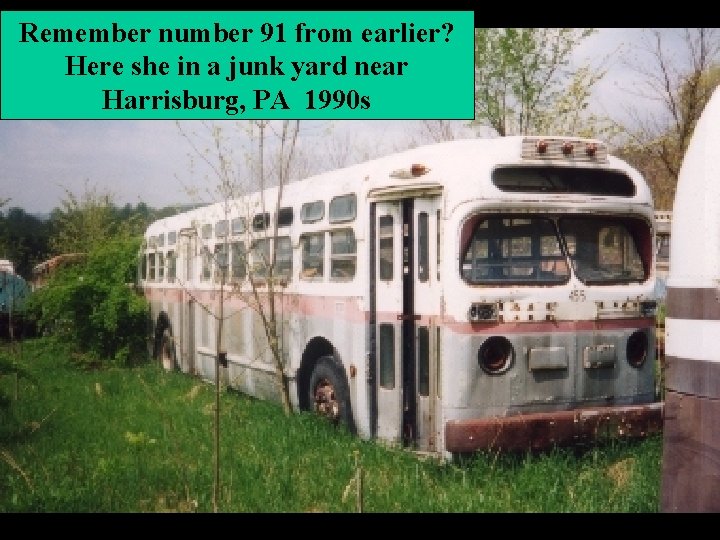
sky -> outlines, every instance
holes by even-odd
[[[187,140],[183,137],[174,121],[149,120],[145,121],[119,120],[110,121],[68,120],[59,121],[43,120],[0,120],[0,200],[11,199],[4,209],[19,207],[29,213],[42,215],[59,206],[68,191],[79,197],[89,185],[112,196],[116,205],[144,203],[155,208],[198,201],[182,187],[203,181],[191,173],[189,157],[192,151]],[[591,102],[591,107],[598,112],[620,120],[627,119],[627,106],[649,107],[648,101],[638,101],[630,92],[639,77],[638,73],[626,65],[626,60],[638,51],[642,29],[604,28],[583,42],[576,52],[578,61],[602,62],[608,72],[596,87]],[[415,122],[386,120],[317,122],[322,129],[310,129],[313,144],[322,147],[347,132],[378,147],[386,145],[389,154],[398,142],[406,140],[408,132],[418,128]]]

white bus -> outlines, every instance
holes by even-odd
[[[609,154],[602,141],[559,137],[506,137],[455,141],[425,146],[287,184],[277,204],[277,188],[155,221],[146,231],[139,281],[151,305],[158,354],[166,365],[214,382],[219,298],[219,263],[228,251],[229,286],[223,296],[226,365],[217,376],[223,383],[256,397],[280,400],[279,387],[260,318],[251,306],[250,278],[266,292],[264,262],[273,249],[276,255],[276,307],[284,368],[294,409],[325,413],[361,436],[447,457],[483,450],[537,449],[610,435],[639,436],[662,429],[662,402],[656,401],[654,317],[654,217],[651,190],[637,171]],[[173,341],[174,347],[162,347],[162,337]]]
[[[716,340],[720,332],[720,162],[717,157],[720,143],[720,89],[716,89],[705,107],[692,135],[679,172],[672,217],[667,288],[665,331],[665,398],[666,414],[663,432],[663,457],[661,510],[667,512],[720,512],[720,350]]]

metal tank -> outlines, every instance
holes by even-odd
[[[720,332],[720,91],[716,90],[699,119],[680,170],[673,212],[670,241],[670,265],[667,286],[665,404],[661,490],[661,512],[720,512],[720,348],[717,343]]]

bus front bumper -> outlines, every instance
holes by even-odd
[[[565,446],[615,438],[639,438],[662,431],[664,402],[658,402],[649,404],[614,407],[605,407],[525,414],[513,416],[478,419],[452,420],[445,424],[445,442],[447,451],[453,453],[469,453],[477,451],[490,450],[505,452],[548,449],[554,446]]]

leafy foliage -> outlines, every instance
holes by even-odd
[[[62,268],[53,276],[45,287],[37,291],[30,300],[30,308],[36,316],[40,326],[73,345],[77,359],[86,364],[98,364],[107,360],[118,365],[133,365],[145,359],[148,306],[147,301],[130,286],[134,280],[138,250],[142,239],[138,237],[129,238],[115,237],[93,247],[84,262]]]
[[[26,278],[30,277],[33,265],[45,259],[49,251],[48,241],[49,237],[48,223],[37,217],[27,213],[22,209],[15,207],[11,207],[4,213],[0,210],[0,258],[8,259],[14,263],[16,272]]]
[[[117,212],[112,200],[113,196],[109,193],[99,191],[96,187],[86,184],[84,192],[78,195],[66,189],[66,196],[61,202],[61,206],[53,210],[50,220],[53,225],[54,233],[50,240],[51,247],[57,253],[71,253],[88,252],[96,246],[103,244],[108,237],[133,235],[146,224],[140,222],[139,215],[131,216],[127,219],[121,220],[116,217]]]
[[[156,211],[141,202],[134,207],[128,203],[123,207],[116,207],[113,194],[86,183],[84,192],[77,194],[65,189],[65,197],[50,215],[49,227],[53,232],[49,240],[50,246],[55,254],[68,253],[86,253],[98,245],[102,244],[110,237],[127,237],[141,235],[150,223],[157,219],[176,214],[182,208],[170,206]]]
[[[713,92],[720,82],[720,30],[713,28],[688,28],[684,29],[645,29],[643,46],[637,48],[636,55],[630,62],[630,67],[640,75],[642,82],[635,92],[651,106],[629,111],[632,123],[622,127],[627,139],[616,153],[637,168],[649,180],[657,208],[671,209],[674,201],[677,179],[683,159],[697,122]],[[666,42],[680,39],[682,46],[671,54],[666,47]]]
[[[570,62],[574,51],[580,42],[594,33],[595,29],[567,28],[478,28],[475,32],[476,123],[491,127],[500,135],[551,133],[608,136],[609,122],[605,119],[585,113],[592,88],[604,75],[605,71],[585,65],[573,68]]]

